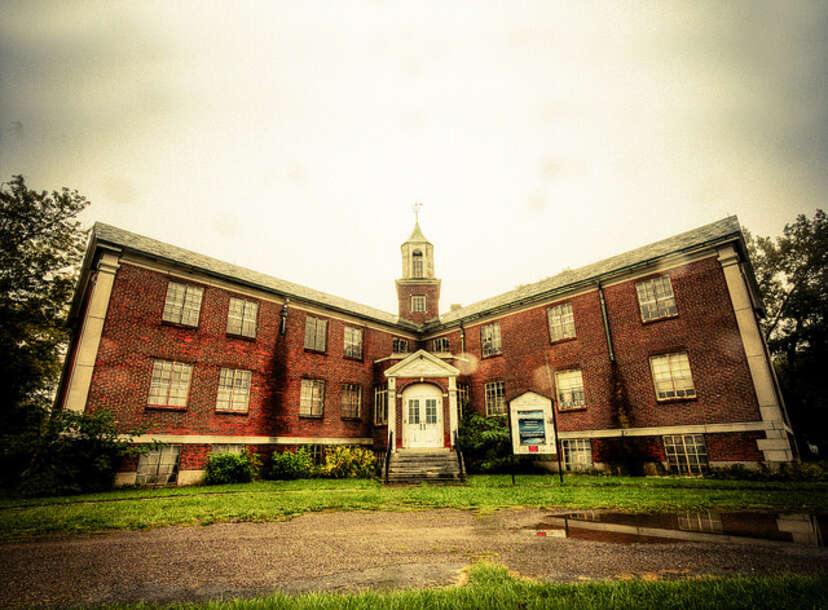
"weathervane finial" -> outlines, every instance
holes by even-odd
[[[413,210],[415,214],[415,220],[418,225],[419,219],[419,212],[423,205],[421,202],[415,202],[412,207]]]

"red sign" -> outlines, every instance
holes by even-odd
[[[529,452],[538,452],[538,446],[529,446]]]

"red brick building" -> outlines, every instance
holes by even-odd
[[[163,441],[167,446],[123,467],[118,483],[172,481],[184,484],[200,480],[209,451],[246,449],[266,455],[277,448],[309,445],[316,453],[329,444],[363,445],[382,450],[393,437],[393,451],[453,446],[463,403],[487,416],[505,415],[509,401],[529,391],[553,399],[563,462],[567,468],[601,468],[617,459],[621,441],[640,458],[678,472],[697,472],[706,466],[777,464],[795,459],[791,430],[757,320],[762,309],[738,220],[732,217],[444,314],[439,311],[440,281],[434,273],[434,250],[417,225],[402,247],[402,277],[396,281],[400,310],[394,315],[99,223],[94,226],[72,312],[75,328],[58,399],[63,408],[79,411],[111,410],[123,432],[142,428],[138,442]]]

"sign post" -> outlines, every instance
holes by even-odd
[[[555,421],[555,416],[551,399],[547,397],[532,391],[527,391],[510,401],[509,406],[509,421],[513,455],[558,454],[559,472],[562,483],[562,473],[560,473],[560,456],[557,450],[557,441]]]

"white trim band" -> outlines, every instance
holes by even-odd
[[[152,434],[146,434],[133,437],[126,435],[120,435],[120,440],[131,440],[135,443],[142,444],[156,442],[171,444],[236,444],[259,445],[300,445],[311,444],[334,445],[373,445],[373,438],[365,437],[342,438],[290,437],[248,436],[202,435]]]

